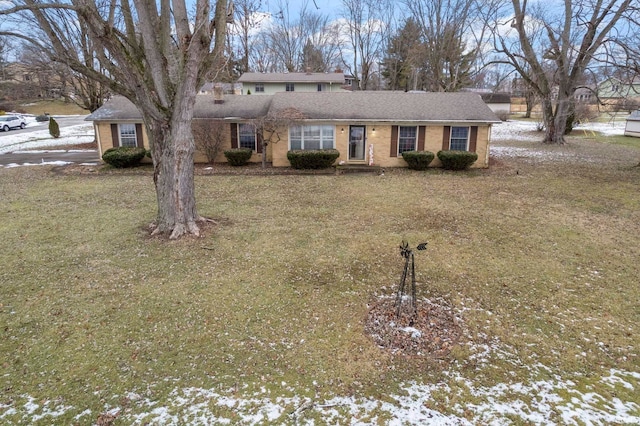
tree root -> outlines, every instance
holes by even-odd
[[[201,230],[198,222],[204,225],[209,224],[217,225],[220,223],[213,219],[201,216],[199,216],[196,220],[187,222],[186,224],[180,223],[168,228],[163,228],[154,222],[149,225],[149,229],[151,230],[150,236],[157,236],[165,234],[168,234],[170,240],[176,240],[184,236],[188,236],[189,235],[197,237],[201,237]]]

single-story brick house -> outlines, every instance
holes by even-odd
[[[477,152],[479,160],[471,167],[488,168],[489,146],[492,124],[501,122],[479,96],[473,93],[412,93],[379,91],[375,92],[359,91],[338,93],[313,92],[299,93],[278,93],[274,95],[252,96],[231,95],[217,100],[212,96],[198,96],[194,112],[194,121],[205,120],[221,123],[225,139],[223,148],[242,147],[250,148],[255,152],[250,161],[261,162],[262,135],[258,123],[266,115],[277,116],[281,112],[295,111],[295,120],[287,120],[288,127],[279,132],[280,140],[267,146],[267,159],[276,167],[290,166],[286,153],[293,149],[318,149],[335,148],[341,153],[338,162],[349,164],[366,164],[387,167],[407,167],[401,152],[413,150],[427,150],[435,153],[440,150],[465,150]],[[94,122],[100,154],[114,146],[149,146],[140,113],[131,102],[121,97],[114,97],[86,119]],[[206,162],[206,156],[196,151],[195,162]],[[220,153],[216,161],[227,161]],[[440,165],[436,157],[432,165],[436,167]]]

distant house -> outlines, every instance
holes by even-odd
[[[596,90],[591,87],[578,87],[575,91],[573,96],[576,102],[584,104],[592,104],[596,102]]]
[[[626,121],[625,129],[624,134],[626,136],[640,137],[640,110],[636,110],[630,114]]]
[[[225,149],[239,147],[249,148],[255,153],[250,161],[261,162],[262,136],[255,123],[262,117],[294,112],[295,120],[289,120],[280,132],[280,140],[267,146],[266,158],[276,167],[290,167],[286,154],[291,149],[336,149],[341,153],[338,162],[389,167],[407,167],[401,152],[416,150],[422,151],[457,150],[472,151],[478,153],[478,161],[471,167],[488,168],[489,147],[492,124],[501,122],[478,95],[473,93],[430,93],[376,92],[356,91],[358,92],[324,93],[299,92],[260,96],[226,96],[221,100],[211,96],[197,96],[193,120],[210,120],[221,123],[225,139]],[[100,153],[114,146],[149,146],[140,113],[132,103],[121,97],[115,97],[86,119],[94,122]],[[197,151],[195,162],[206,162],[206,157]],[[215,161],[227,161],[221,154]],[[433,163],[434,167],[441,166],[437,158]]]
[[[349,90],[351,87],[346,85],[345,75],[341,72],[329,73],[314,73],[310,72],[290,73],[264,73],[251,72],[243,74],[238,80],[242,85],[242,94],[272,95],[281,92],[341,92]]]
[[[610,78],[602,82],[598,86],[597,91],[598,99],[603,105],[624,110],[632,110],[640,107],[640,78],[636,77],[630,82],[625,82],[616,78]]]
[[[491,110],[497,114],[502,113],[511,114],[511,96],[506,93],[495,93],[479,93],[482,99],[487,105]]]

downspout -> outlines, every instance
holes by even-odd
[[[485,160],[486,168],[489,168],[489,162],[490,150],[491,140],[492,128],[493,124],[489,124],[488,128],[488,132],[487,136],[488,136],[486,153],[485,154]]]

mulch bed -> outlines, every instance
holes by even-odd
[[[417,315],[411,315],[408,300],[403,300],[401,312],[398,318],[396,318],[395,298],[384,297],[377,300],[371,304],[365,325],[365,331],[380,347],[388,350],[395,354],[409,355],[413,356],[422,355],[430,355],[436,358],[445,358],[459,341],[462,334],[461,321],[455,314],[452,308],[447,305],[443,299],[434,301],[427,299],[418,300],[417,307]]]

